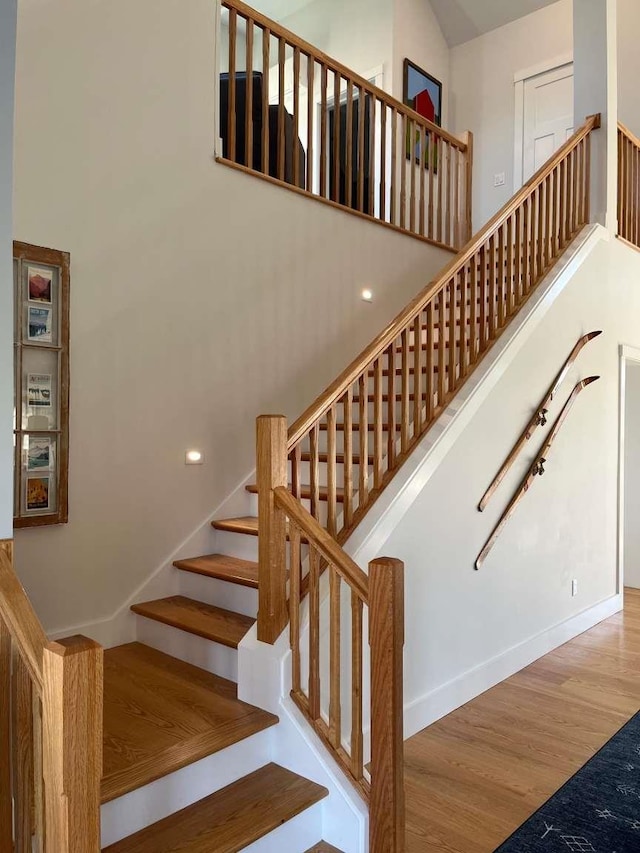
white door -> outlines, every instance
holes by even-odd
[[[574,95],[573,62],[524,80],[523,142],[522,151],[522,177],[524,183],[552,156],[573,133],[574,127]]]

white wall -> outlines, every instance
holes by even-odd
[[[640,362],[628,361],[626,366],[625,425],[625,444],[624,465],[625,483],[624,506],[624,551],[625,581],[628,586],[640,588]]]
[[[13,282],[12,249],[13,232],[12,217],[12,166],[15,62],[16,0],[4,0],[0,6],[0,539],[12,537],[13,515],[13,435]]]
[[[384,79],[383,86],[386,91],[392,92],[394,87],[393,74],[393,0],[317,0],[279,22],[284,26],[357,73],[366,76],[379,66],[383,66]]]
[[[615,240],[600,242],[550,309],[401,521],[379,551],[406,561],[406,620],[405,701],[411,705],[549,630],[616,595],[618,590],[617,541],[619,369],[619,343],[640,344],[640,255]],[[550,420],[555,420],[576,381],[591,374],[602,378],[582,392],[549,454],[544,477],[537,479],[518,507],[480,571],[474,571],[474,562],[549,431],[539,431],[512,469],[483,514],[477,512],[478,501],[579,336],[592,329],[604,329],[604,334],[584,349],[550,409]],[[572,597],[571,582],[578,579],[578,596]]]
[[[45,626],[52,631],[109,615],[197,528],[254,466],[254,417],[262,412],[281,412],[294,419],[449,258],[449,254],[214,163],[214,5],[207,0],[92,3],[81,0],[50,0],[20,6],[17,69],[15,232],[19,239],[71,252],[71,358],[70,521],[67,526],[17,532],[17,566]],[[206,452],[204,467],[185,467],[184,450],[194,447]],[[362,303],[359,292],[367,285],[375,292],[373,305]]]
[[[403,64],[406,57],[443,83],[442,125],[449,130],[450,68],[450,51],[431,6],[429,0],[394,0],[393,63],[393,94],[396,99],[403,101]]]
[[[618,103],[620,120],[630,128],[636,135],[640,135],[640,88],[637,83],[640,76],[640,51],[638,51],[638,34],[640,30],[640,4],[635,0],[617,0],[618,10]]]
[[[455,132],[470,130],[475,134],[474,167],[474,230],[478,229],[511,198],[515,190],[513,177],[515,117],[514,75],[518,72],[571,53],[573,44],[573,0],[560,0],[555,4],[452,49],[451,60],[450,128]],[[494,175],[505,172],[506,185],[494,189]]]

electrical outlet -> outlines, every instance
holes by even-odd
[[[498,173],[494,175],[494,187],[500,187],[505,185],[506,181],[506,176],[504,172],[502,173]]]
[[[578,592],[578,580],[573,578],[572,583],[572,597],[573,597],[577,596]]]

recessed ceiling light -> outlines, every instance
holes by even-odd
[[[373,298],[373,292],[369,289],[364,289],[361,294],[361,296],[362,300],[368,302],[372,302]]]
[[[201,451],[197,450],[188,450],[185,455],[185,464],[190,465],[196,465],[203,464],[204,460],[204,455]]]

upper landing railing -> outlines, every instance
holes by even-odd
[[[624,124],[618,123],[618,236],[636,247],[640,247],[640,140]]]
[[[459,249],[471,235],[472,167],[472,138],[469,132],[457,138],[319,50],[239,0],[222,0],[220,91],[220,134],[223,146],[220,161],[396,229],[452,249]]]

